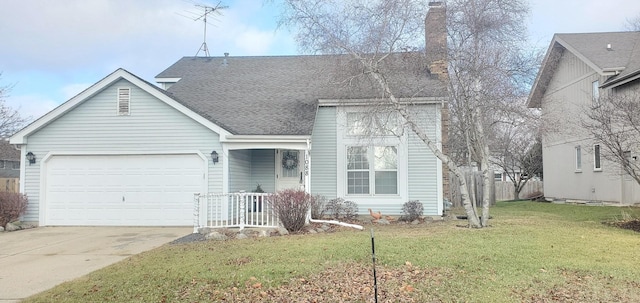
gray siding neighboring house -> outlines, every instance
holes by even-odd
[[[29,195],[30,203],[24,220],[46,225],[192,225],[193,219],[194,193],[224,193],[254,190],[259,183],[266,193],[294,187],[332,199],[337,197],[357,202],[362,213],[371,208],[389,215],[401,214],[402,204],[410,200],[421,200],[427,215],[442,215],[443,177],[442,164],[387,106],[380,106],[384,91],[361,70],[359,62],[348,55],[287,56],[273,57],[225,57],[184,57],[155,77],[162,89],[143,80],[123,69],[119,69],[12,136],[10,143],[20,147],[22,160],[29,151],[38,157],[34,164],[23,165],[21,191]],[[380,65],[394,94],[436,144],[443,144],[442,112],[447,100],[445,55],[429,56],[416,52],[379,54],[385,59]],[[446,33],[442,30],[433,36],[427,33],[427,41],[446,43]],[[433,10],[442,21],[445,13],[442,5]],[[427,45],[427,52],[446,48]],[[363,133],[365,129],[374,130],[373,135]]]
[[[18,179],[20,174],[20,166],[21,164],[20,151],[10,144],[8,140],[0,139],[0,178],[13,179]]]
[[[622,93],[638,88],[640,84],[640,32],[613,32],[602,33],[555,34],[552,40],[528,100],[529,107],[542,109],[545,130],[543,140],[544,191],[547,198],[557,200],[604,201],[623,203],[627,204],[640,202],[640,187],[621,173],[619,166],[597,157],[594,146],[598,144],[580,126],[581,120],[586,119],[585,114],[593,104],[594,96],[607,96],[613,92]],[[601,164],[600,168],[595,166],[596,160]]]

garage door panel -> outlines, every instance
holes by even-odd
[[[54,156],[47,162],[46,206],[46,225],[188,225],[192,223],[193,194],[202,191],[204,184],[204,170],[205,164],[200,156],[194,155],[137,155],[115,156]]]

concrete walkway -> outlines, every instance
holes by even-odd
[[[0,233],[0,303],[17,302],[27,297],[51,288],[63,282],[75,279],[91,272],[122,260],[128,257],[160,246],[173,240],[192,233],[192,227],[43,227],[34,229]]]

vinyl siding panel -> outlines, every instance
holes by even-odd
[[[252,150],[251,157],[252,168],[251,169],[251,183],[249,189],[254,190],[259,183],[265,192],[275,192],[275,150]]]
[[[602,171],[594,171],[593,154],[593,146],[589,139],[565,144],[561,144],[550,146],[543,148],[544,170],[545,174],[544,181],[544,185],[545,197],[561,199],[574,199],[588,201],[620,201],[621,197],[621,188],[619,172],[619,168],[614,164],[602,159]],[[582,155],[582,171],[575,171],[575,146],[581,145]]]
[[[437,158],[428,148],[424,142],[414,133],[410,132],[408,136],[408,188],[409,200],[419,200],[423,205],[425,215],[441,215],[441,191],[438,185],[441,179],[440,161]],[[440,131],[440,105],[423,105],[415,114],[417,118],[420,128],[424,130],[430,138],[436,142],[440,142],[441,138]]]
[[[229,192],[247,191],[251,190],[251,150],[233,150],[229,152]]]
[[[337,134],[336,107],[320,107],[317,113],[312,136],[311,163],[311,193],[315,195],[317,194],[325,196],[328,199],[333,199],[337,197],[336,189],[337,179],[337,143],[336,138]]]
[[[545,139],[548,144],[553,144],[577,138],[584,139],[588,136],[579,125],[584,118],[584,113],[592,104],[592,83],[597,80],[603,81],[595,71],[570,52],[565,51],[561,58],[556,71],[543,98],[543,110],[545,118],[554,121],[554,124],[548,126],[553,128],[548,133]],[[567,116],[566,113],[573,113]],[[568,133],[563,130],[570,130]]]
[[[47,154],[66,153],[84,154],[91,153],[102,153],[106,154],[119,153],[123,154],[132,153],[162,153],[198,151],[208,158],[208,191],[213,192],[222,192],[222,167],[220,163],[213,165],[209,156],[212,150],[222,151],[217,134],[127,81],[119,80],[80,104],[76,107],[28,137],[26,150],[33,152],[37,157],[36,164],[25,166],[25,192],[29,198],[29,207],[23,221],[38,221],[40,190],[41,161]],[[120,116],[117,112],[117,87],[131,87],[131,111],[129,116]]]

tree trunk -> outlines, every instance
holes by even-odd
[[[389,86],[384,77],[376,72],[374,67],[356,54],[354,54],[355,57],[360,59],[361,63],[370,70],[370,73],[375,80],[379,83],[389,97],[390,104],[402,117],[411,129],[427,146],[442,163],[447,166],[451,172],[459,178],[460,182],[459,186],[464,208],[467,214],[468,220],[470,227],[481,228],[482,226],[473,205],[470,200],[469,192],[467,186],[464,174],[460,168],[456,166],[454,162],[438,148],[437,144],[430,139],[415,122],[405,108],[399,101],[391,91]]]

